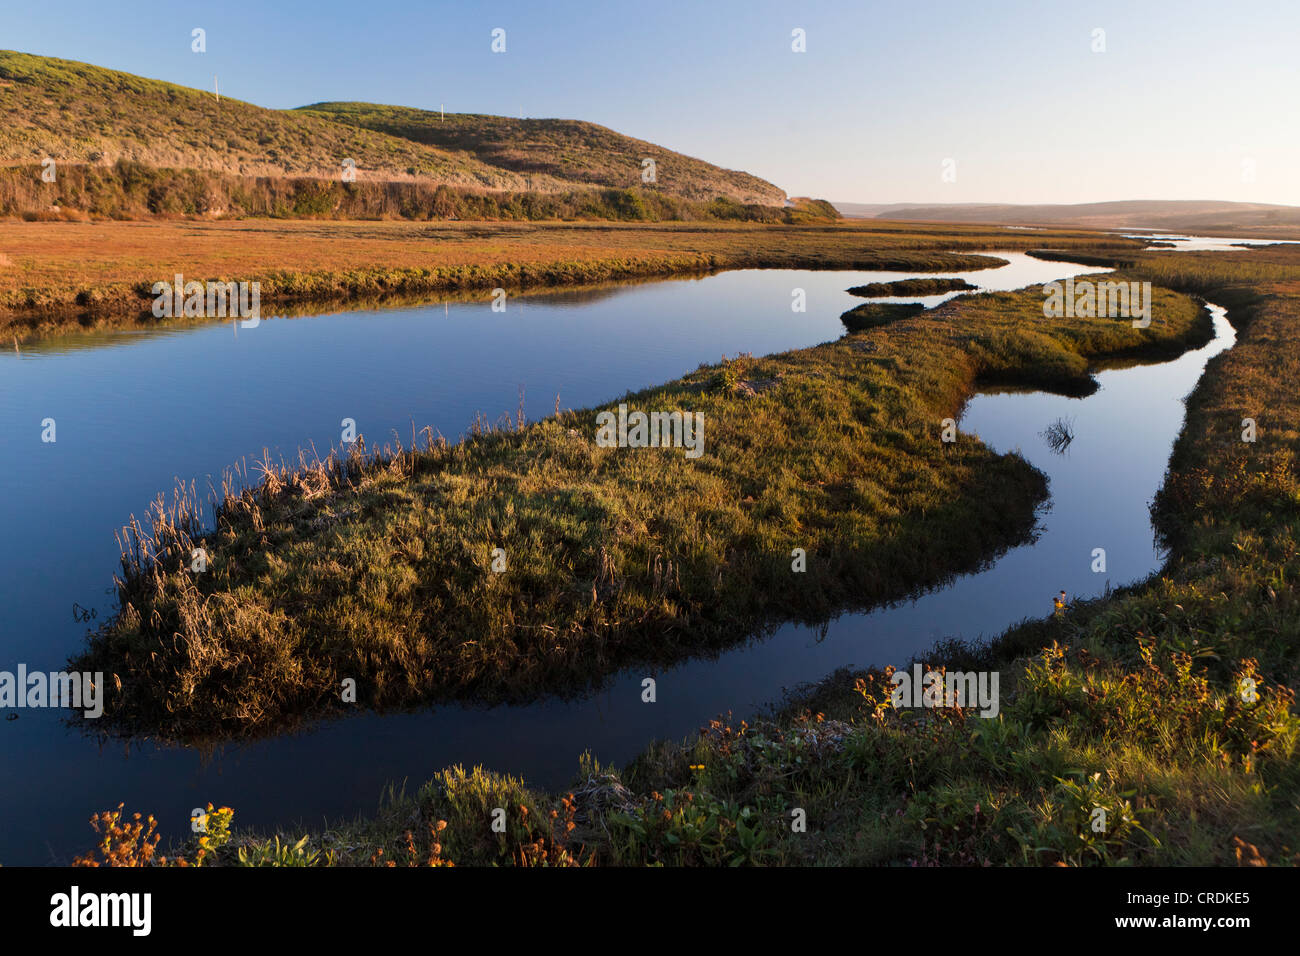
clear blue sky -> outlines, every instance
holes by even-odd
[[[274,108],[328,100],[363,100],[456,111],[586,119],[725,166],[750,170],[794,194],[864,202],[1080,202],[1116,199],[1223,199],[1300,204],[1300,4],[1297,0],[1065,2],[1054,0],[899,0],[890,3],[762,0],[448,3],[384,0],[152,2],[148,0],[5,0],[0,6],[0,47],[68,58],[207,89],[219,74],[221,93]],[[190,52],[192,28],[207,30],[207,53]],[[491,53],[491,30],[506,29],[506,53]],[[806,30],[807,53],[791,52],[791,30]],[[1092,52],[1094,28],[1105,30],[1105,52]],[[955,160],[956,182],[943,182],[943,160]]]

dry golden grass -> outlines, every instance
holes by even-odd
[[[0,328],[13,323],[20,338],[34,331],[72,331],[110,314],[133,323],[148,306],[147,287],[179,272],[188,278],[262,280],[263,301],[282,303],[380,292],[429,292],[468,287],[567,284],[738,267],[969,269],[995,263],[968,255],[979,250],[1032,248],[1047,243],[1060,249],[1097,242],[1090,234],[1065,232],[1048,236],[982,227],[936,227],[875,222],[804,226],[739,223],[539,223],[246,220],[242,221],[60,222],[6,222],[0,234],[0,251],[13,265],[0,271]]]

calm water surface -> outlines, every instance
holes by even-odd
[[[1174,248],[1156,247],[1154,251],[1226,251],[1243,250],[1256,246],[1263,246],[1273,244],[1296,244],[1297,240],[1273,239],[1249,239],[1220,237],[1192,236],[1180,234],[1123,234],[1127,237],[1156,241],[1168,241],[1174,244]]]

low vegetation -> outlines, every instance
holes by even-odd
[[[949,277],[936,277],[934,278],[914,278],[889,282],[870,283],[851,287],[847,290],[850,294],[868,298],[881,297],[924,296],[941,294],[953,291],[975,290],[976,286],[961,278]]]
[[[850,332],[864,331],[918,315],[927,310],[922,303],[865,303],[846,312],[841,317],[841,321]]]
[[[720,195],[708,201],[684,199],[674,194],[640,186],[616,188],[579,187],[545,192],[498,190],[420,180],[379,180],[344,182],[337,178],[245,176],[199,169],[159,168],[123,158],[110,165],[64,164],[54,182],[44,182],[39,164],[0,167],[0,217],[19,217],[27,221],[83,221],[101,218],[117,220],[192,217],[306,219],[364,219],[524,221],[548,220],[677,221],[723,221],[783,223],[834,221],[840,217],[825,201],[799,200],[787,206],[744,203]]]

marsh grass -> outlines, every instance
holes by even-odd
[[[847,291],[851,294],[863,297],[892,297],[916,295],[921,296],[940,294],[952,291],[962,291],[975,290],[976,286],[961,278],[915,278],[891,282],[873,283],[851,287]]]
[[[1108,319],[1042,324],[1037,290],[983,296],[874,331],[867,352],[860,337],[766,358],[739,357],[623,399],[632,407],[701,412],[707,423],[705,455],[693,463],[678,449],[605,449],[594,444],[596,409],[573,411],[536,423],[475,424],[463,442],[449,443],[432,435],[367,454],[363,440],[352,451],[286,465],[263,461],[216,492],[210,525],[192,485],[124,531],[117,617],[98,632],[76,667],[114,672],[123,684],[107,718],[122,730],[183,738],[269,732],[303,715],[337,711],[341,680],[354,678],[364,707],[406,706],[435,700],[518,701],[581,692],[630,662],[664,664],[733,644],[785,620],[815,623],[845,608],[866,608],[940,583],[1027,538],[1046,490],[1043,477],[1017,456],[997,455],[970,437],[953,444],[938,441],[941,421],[954,415],[979,382],[1018,381],[1075,393],[1092,389],[1088,355],[1183,344],[1202,334],[1205,316],[1192,301],[1166,292],[1157,295],[1158,321],[1145,331]],[[209,554],[206,573],[189,572],[189,555],[198,546]],[[508,572],[491,572],[490,553],[499,546],[508,554]],[[791,573],[793,548],[806,549],[810,572]]]
[[[865,303],[845,312],[840,318],[848,331],[853,332],[865,331],[918,315],[926,310],[926,306],[920,303]]]
[[[1274,253],[1262,264],[1225,256],[1197,258],[1195,265],[1154,260],[1151,276],[1190,271],[1186,285],[1226,304],[1239,337],[1234,348],[1214,358],[1188,401],[1188,417],[1153,508],[1153,520],[1171,556],[1160,574],[1092,601],[1075,601],[1063,615],[1023,622],[989,643],[942,643],[921,658],[929,666],[1001,670],[1003,710],[995,721],[962,714],[896,712],[887,706],[887,672],[841,672],[795,694],[774,714],[720,736],[712,726],[694,740],[653,745],[620,774],[620,781],[644,807],[652,791],[689,785],[709,798],[764,812],[777,861],[799,864],[1022,865],[1300,865],[1300,766],[1294,688],[1300,673],[1300,603],[1293,584],[1300,573],[1300,488],[1297,476],[1300,358],[1289,345],[1300,333],[1300,254]],[[790,777],[766,740],[827,724],[843,744]],[[782,824],[794,805],[818,822],[798,837]],[[1241,417],[1257,414],[1262,429],[1254,444],[1240,441]],[[1286,282],[1255,284],[1257,269],[1289,268]],[[640,844],[643,862],[672,845],[654,839]],[[1089,824],[1097,807],[1108,810],[1108,827],[1099,833]]]

